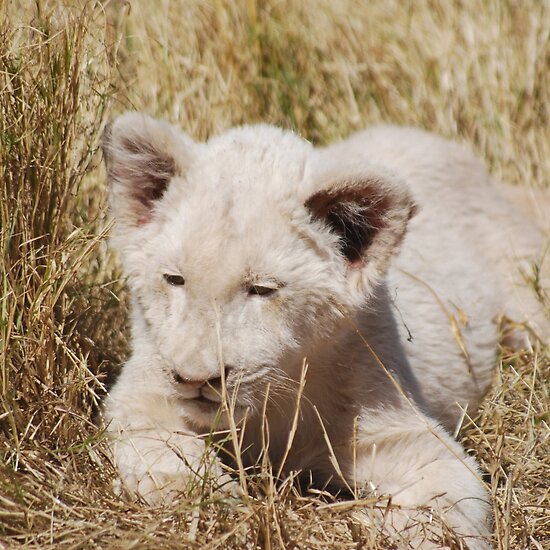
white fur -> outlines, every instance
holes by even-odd
[[[127,491],[152,503],[171,497],[209,469],[222,477],[218,464],[200,459],[205,445],[197,436],[228,424],[223,415],[215,426],[217,407],[193,400],[201,393],[213,401],[220,401],[214,390],[181,382],[219,377],[222,365],[230,366],[226,380],[229,396],[236,396],[236,421],[247,415],[244,464],[253,464],[261,450],[262,408],[269,383],[267,410],[270,459],[277,464],[285,452],[304,358],[309,366],[296,435],[284,469],[310,471],[319,484],[349,485],[392,496],[392,502],[404,508],[395,514],[394,530],[407,524],[407,507],[427,506],[438,511],[459,533],[471,536],[469,548],[486,548],[491,525],[488,496],[475,463],[445,430],[454,430],[464,408],[475,411],[490,382],[499,336],[498,318],[503,314],[522,322],[524,312],[544,331],[547,327],[535,301],[519,283],[516,262],[530,260],[542,245],[538,230],[504,201],[481,165],[466,149],[418,130],[376,127],[325,149],[315,149],[295,135],[267,126],[239,127],[200,145],[170,126],[133,112],[117,118],[104,140],[117,228],[114,243],[120,252],[133,297],[133,352],[103,406],[121,481]],[[329,215],[343,218],[351,248],[345,253],[342,237]],[[279,288],[266,297],[248,294],[251,284]],[[168,286],[162,275],[175,274],[185,277],[185,286]],[[335,469],[323,432],[327,433],[344,480]]]

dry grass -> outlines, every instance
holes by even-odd
[[[104,119],[126,108],[141,109],[176,122],[198,139],[238,123],[264,121],[293,128],[312,141],[324,143],[381,120],[424,127],[471,143],[497,176],[521,185],[544,187],[550,179],[550,4],[536,0],[437,1],[347,0],[148,1],[72,2],[5,0],[0,3],[0,211],[1,215],[0,390],[0,545],[48,548],[165,548],[178,546],[220,548],[391,548],[382,536],[362,525],[351,502],[328,506],[330,496],[300,495],[289,483],[277,490],[258,491],[244,501],[185,499],[174,509],[155,511],[121,501],[110,491],[113,471],[103,439],[90,421],[106,378],[126,354],[126,298],[116,262],[103,248],[105,191],[96,148]],[[540,350],[516,356],[503,355],[495,386],[476,421],[464,430],[465,443],[483,463],[495,504],[497,547],[506,549],[550,547],[549,356]]]

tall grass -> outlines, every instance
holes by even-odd
[[[198,140],[233,125],[261,121],[290,127],[315,143],[326,143],[380,120],[423,127],[471,144],[486,161],[494,175],[520,185],[547,187],[550,176],[550,5],[536,0],[439,1],[347,0],[146,1],[5,1],[0,4],[0,453],[0,540],[10,547],[20,544],[39,547],[172,547],[183,542],[190,547],[281,548],[391,548],[391,542],[359,520],[359,503],[331,503],[328,495],[300,495],[289,482],[276,491],[272,485],[242,502],[202,501],[193,495],[171,510],[151,510],[120,500],[111,490],[113,472],[104,442],[91,420],[105,381],[127,354],[126,298],[116,259],[105,250],[106,196],[97,148],[104,121],[126,108],[140,109],[179,124]],[[488,472],[495,503],[496,537],[498,548],[543,548],[550,540],[548,508],[550,377],[548,355],[539,350],[515,356],[504,355],[495,386],[478,419],[464,430],[466,441]]]
[[[9,28],[5,13],[2,37],[0,116],[2,148],[0,154],[0,190],[3,300],[2,305],[2,403],[5,434],[17,441],[22,426],[41,425],[40,432],[52,418],[49,409],[58,403],[79,409],[87,404],[93,375],[87,368],[85,336],[75,329],[81,314],[79,267],[94,245],[88,238],[92,230],[77,195],[91,162],[105,108],[105,101],[101,94],[102,78],[100,60],[92,58],[103,53],[90,50],[87,13],[60,12],[55,16],[44,9],[38,11],[25,28]],[[36,411],[36,421],[27,424]]]

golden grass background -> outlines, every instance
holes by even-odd
[[[550,3],[543,0],[317,0],[216,0],[48,1],[0,0],[0,456],[0,547],[81,548],[391,548],[389,541],[357,520],[358,505],[343,503],[327,506],[327,497],[300,494],[290,486],[261,492],[246,501],[202,500],[192,495],[173,509],[152,510],[122,501],[111,492],[113,470],[102,435],[91,422],[106,381],[127,354],[127,300],[117,261],[106,249],[106,193],[97,142],[106,119],[126,109],[143,110],[176,123],[200,140],[233,125],[260,121],[290,127],[315,143],[326,143],[379,121],[419,126],[470,143],[497,177],[521,186],[547,187],[550,179]],[[494,386],[478,418],[463,430],[464,443],[481,460],[494,501],[496,547],[506,549],[550,547],[550,372],[548,352],[539,349],[515,356],[503,351]]]

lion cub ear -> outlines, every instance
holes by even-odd
[[[102,145],[109,183],[112,209],[117,222],[129,227],[141,226],[151,221],[156,202],[164,195],[174,177],[184,175],[192,160],[195,144],[191,138],[168,123],[154,119],[142,113],[129,112],[120,116],[107,126],[102,137]]]
[[[408,222],[417,210],[406,183],[383,169],[360,161],[347,165],[337,165],[316,175],[316,192],[306,200],[305,205],[309,210],[313,219],[328,228],[337,238],[338,251],[346,265],[349,280],[357,290],[364,294],[368,294],[385,273],[391,258],[398,250],[399,246],[405,235]]]

